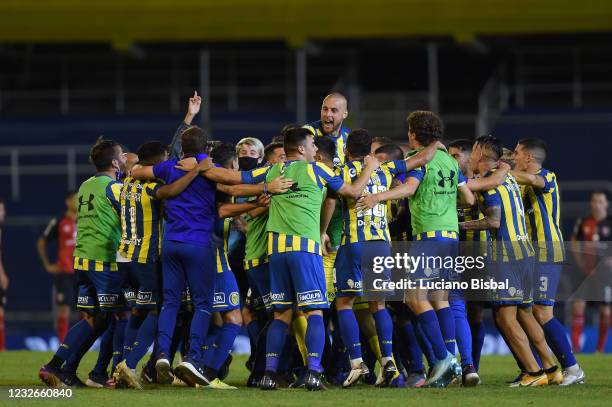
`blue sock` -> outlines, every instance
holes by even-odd
[[[135,341],[138,334],[139,329],[146,317],[147,316],[131,314],[128,320],[125,330],[123,345],[123,358],[126,359],[133,347]]]
[[[457,347],[461,356],[461,363],[462,367],[469,365],[473,365],[472,352],[472,334],[467,319],[465,305],[465,301],[461,300],[452,300],[450,303],[455,323],[455,330]]]
[[[348,309],[344,310],[338,310],[338,316],[339,330],[342,340],[349,352],[350,359],[355,359],[362,358],[361,346],[358,323],[352,309]]]
[[[266,337],[266,354],[265,371],[276,372],[278,367],[279,358],[283,348],[289,326],[283,320],[275,319],[270,323]]]
[[[325,328],[322,315],[309,315],[305,339],[306,346],[308,353],[308,369],[312,371],[321,372],[323,371],[321,363],[325,340]]]
[[[213,356],[217,348],[216,343],[219,334],[222,328],[215,324],[211,324],[207,337],[205,339],[201,354],[199,355],[198,362],[201,366],[206,366],[211,367]]]
[[[211,317],[211,312],[205,309],[197,309],[196,307],[191,323],[189,338],[189,346],[188,357],[196,361],[201,357],[202,351],[206,337],[206,333],[208,333]]]
[[[55,355],[58,358],[63,362],[67,360],[72,355],[78,353],[82,346],[89,341],[90,338],[93,334],[93,328],[83,319],[73,326],[68,332],[63,343],[59,347]],[[58,368],[61,366],[52,366]]]
[[[393,323],[387,309],[381,309],[373,314],[374,319],[377,333],[380,345],[382,357],[392,357],[392,347]]]
[[[115,322],[116,326],[113,338],[113,348],[112,371],[114,371],[116,366],[123,358],[123,350],[125,334],[128,319],[120,319]]]
[[[132,349],[128,354],[126,358],[126,363],[129,368],[135,369],[138,363],[145,355],[150,345],[154,341],[158,326],[158,315],[150,312],[140,326],[133,344]]]
[[[418,315],[417,316],[418,322],[430,344],[431,344],[434,355],[437,360],[442,360],[447,357],[448,351],[443,337],[440,328],[436,314],[434,310],[429,310]]]
[[[207,365],[217,371],[219,370],[227,358],[231,350],[235,340],[240,330],[241,326],[233,323],[225,323],[217,336],[216,345],[211,362]]]
[[[473,364],[476,370],[479,371],[479,365],[482,349],[484,344],[485,334],[486,334],[483,320],[471,323],[470,324],[470,328],[472,335],[472,354]]]
[[[450,307],[446,307],[441,309],[436,312],[440,327],[441,332],[445,342],[448,352],[455,356],[455,345],[456,341],[455,328],[455,322],[454,318],[453,313]]]
[[[403,325],[403,335],[407,350],[409,355],[410,361],[408,368],[410,373],[421,373],[425,372],[422,359],[423,358],[423,354],[417,340],[414,325],[409,322]]]
[[[285,344],[281,353],[281,358],[280,356],[277,371],[279,373],[283,373],[287,372],[289,368],[289,364],[291,360],[291,356],[294,350],[295,341],[292,335],[288,334],[287,335],[285,340]]]
[[[115,328],[115,324],[116,320],[113,318],[110,323],[108,327],[104,332],[101,337],[99,348],[99,353],[97,361],[93,371],[96,374],[107,374],[108,366],[113,356],[113,339]]]
[[[414,327],[415,333],[419,346],[425,357],[429,367],[433,366],[437,360],[436,359],[431,344],[427,338],[420,323],[418,321],[416,317],[412,323]]]
[[[564,327],[557,318],[553,316],[553,318],[542,326],[548,343],[563,369],[574,365],[577,363],[570,344]]]
[[[95,342],[98,336],[94,331],[89,337],[87,341],[84,342],[80,349],[76,352],[71,353],[67,360],[62,368],[63,371],[76,374],[79,365],[81,360]]]

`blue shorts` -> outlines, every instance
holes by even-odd
[[[497,262],[492,264],[495,281],[500,282],[508,281],[508,288],[497,289],[493,298],[492,304],[496,306],[511,305],[527,307],[531,306],[532,302],[533,263],[533,257],[529,257],[521,260],[517,260],[510,262]]]
[[[345,244],[340,247],[336,256],[335,268],[336,272],[336,295],[340,297],[353,296],[360,296],[364,295],[364,291],[369,296],[378,294],[389,295],[393,294],[393,291],[387,290],[376,290],[374,287],[374,280],[390,281],[391,275],[391,270],[381,265],[374,266],[376,257],[386,257],[391,256],[391,247],[389,243],[383,240],[376,241],[368,241]]]
[[[271,309],[270,298],[270,279],[269,266],[268,262],[257,266],[249,268],[246,273],[251,295],[251,302],[254,304],[262,304],[267,310]]]
[[[213,306],[213,310],[216,312],[225,312],[240,309],[240,299],[239,290],[235,276],[230,270],[222,273],[217,273],[215,281],[215,290]]]
[[[536,261],[534,265],[535,272],[533,274],[534,278],[533,287],[534,304],[550,306],[554,306],[556,293],[560,278],[563,265],[562,263],[540,263]]]
[[[93,271],[75,270],[78,290],[78,295],[77,308],[86,311],[98,311],[113,312],[124,311],[126,304],[122,291],[122,274],[118,271],[102,270],[104,271]]]
[[[118,266],[124,280],[122,289],[125,299],[130,307],[135,307],[139,309],[155,309],[159,301],[159,288],[161,277],[161,266],[160,262],[145,263],[131,262],[120,262]]]
[[[446,237],[436,235],[432,237],[424,237],[411,243],[410,255],[415,258],[420,258],[419,263],[414,265],[414,272],[411,271],[409,278],[414,281],[425,280],[434,280],[443,279],[449,281],[456,280],[456,272],[452,269],[444,267],[444,259],[448,257],[456,258],[458,256],[459,242],[456,238]]]
[[[328,309],[329,305],[327,300],[325,274],[321,255],[301,251],[297,252],[275,253],[269,256],[270,284],[270,301],[273,309],[291,308],[295,303],[302,310]]]

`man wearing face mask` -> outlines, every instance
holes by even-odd
[[[303,126],[310,130],[316,137],[325,136],[330,136],[333,140],[336,146],[336,152],[333,161],[334,165],[344,164],[345,160],[345,151],[347,139],[350,132],[349,128],[343,125],[344,120],[348,117],[348,103],[345,96],[337,92],[333,92],[326,96],[323,100],[320,113],[320,120]]]

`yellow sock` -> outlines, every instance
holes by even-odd
[[[381,351],[378,336],[376,335],[369,338],[368,339],[369,346],[377,360],[381,360],[382,356],[382,352]]]
[[[305,342],[305,339],[307,327],[307,318],[304,316],[298,316],[293,319],[292,324],[292,329],[301,355],[303,360],[304,366],[307,366],[307,356],[308,354]]]

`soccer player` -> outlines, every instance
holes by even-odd
[[[584,382],[585,374],[577,363],[568,340],[565,328],[554,315],[553,310],[556,292],[565,256],[560,220],[560,194],[555,173],[542,167],[546,157],[546,144],[540,139],[529,138],[519,140],[513,154],[515,169],[511,172],[520,186],[525,210],[527,231],[533,243],[535,251],[534,294],[533,314],[544,331],[548,344],[563,368],[563,382],[558,384],[567,385]]]
[[[83,318],[69,330],[64,341],[51,360],[40,369],[39,378],[46,384],[54,387],[63,384],[69,386],[82,386],[83,384],[76,375],[76,367],[95,339],[106,330],[114,313],[122,311],[124,305],[121,299],[121,275],[117,272],[116,253],[118,248],[121,230],[118,215],[120,208],[119,201],[120,183],[116,181],[125,159],[121,146],[114,141],[101,139],[92,148],[89,156],[98,173],[81,184],[78,194],[77,225],[77,241],[74,253],[74,268],[76,272],[79,291],[77,307],[82,311]],[[71,355],[75,358],[72,371],[62,371],[62,365]]]
[[[346,142],[350,129],[343,124],[344,120],[348,117],[348,103],[345,96],[337,92],[333,92],[326,96],[323,100],[320,113],[320,120],[314,122],[303,126],[312,132],[311,133],[318,137],[326,135],[331,137],[336,146],[336,152],[334,156],[334,165],[344,164],[345,160],[345,154]]]
[[[373,154],[375,154],[377,150],[381,147],[385,145],[393,145],[398,148],[400,147],[395,144],[392,142],[394,141],[387,137],[375,137],[372,139],[371,152]],[[402,154],[403,156],[403,151]]]
[[[286,155],[283,147],[283,143],[279,142],[273,142],[269,144],[264,148],[264,161],[269,164],[272,164],[280,162],[286,162]]]
[[[274,165],[265,172],[259,171],[255,177],[252,173],[243,173],[243,182],[257,183],[264,179],[271,180],[281,173],[295,181],[289,192],[272,196],[267,226],[271,304],[274,310],[274,319],[269,328],[267,338],[266,373],[260,382],[260,389],[269,390],[278,388],[277,371],[280,355],[286,339],[286,333],[291,322],[295,305],[306,314],[308,320],[306,336],[306,345],[308,352],[308,372],[305,387],[310,390],[320,390],[324,388],[322,381],[321,355],[323,351],[325,331],[321,310],[328,308],[322,259],[319,226],[324,186],[337,191],[341,195],[357,197],[361,194],[371,174],[378,166],[376,159],[367,159],[363,173],[354,184],[347,185],[324,164],[313,162],[317,149],[314,143],[314,135],[307,129],[299,128],[286,131],[284,139],[284,148],[287,155],[287,162]]]
[[[445,151],[438,150],[431,161],[427,165],[409,172],[405,183],[391,190],[364,197],[360,207],[371,208],[381,201],[409,197],[413,234],[414,240],[419,241],[418,246],[430,256],[456,256],[458,242],[457,199],[457,191],[467,205],[473,205],[474,198],[455,160]],[[434,297],[426,298],[428,289],[418,288],[406,292],[407,303],[416,316],[419,324],[431,344],[437,360],[426,382],[427,386],[446,387],[461,370],[454,356],[455,340],[455,321],[444,290],[437,290]],[[431,112],[423,111],[414,111],[408,117],[408,131],[410,147],[417,150],[438,143],[443,133],[443,125],[441,119]],[[416,281],[433,281],[447,277],[438,270],[422,267],[418,267],[411,276]],[[443,270],[445,274],[449,271]]]
[[[574,227],[572,238],[573,251],[578,254],[575,257],[581,272],[586,278],[597,272],[597,250],[595,246],[597,241],[608,242],[612,240],[612,216],[608,215],[609,202],[607,193],[602,190],[592,192],[590,202],[591,212],[589,216],[578,219]],[[611,310],[610,286],[605,285],[601,287],[603,300],[599,305],[599,324],[598,339],[596,348],[598,352],[604,352],[610,326]],[[584,316],[586,305],[585,300],[574,300],[572,304],[572,342],[574,351],[578,352],[581,348],[580,341],[584,326]]]
[[[552,360],[541,328],[531,313],[531,299],[533,248],[529,240],[526,229],[524,211],[520,195],[520,189],[511,175],[507,175],[502,185],[479,195],[479,200],[485,215],[483,219],[462,222],[459,227],[463,230],[473,230],[492,229],[491,236],[494,242],[492,257],[496,281],[508,280],[509,287],[498,289],[494,302],[496,323],[524,372],[512,387],[533,387],[549,384],[549,379],[558,380],[560,373]],[[485,136],[477,139],[471,155],[472,168],[477,174],[485,175],[496,169],[503,152],[502,144],[494,136]],[[544,370],[539,367],[530,347],[530,342],[534,345],[542,362]]]
[[[70,191],[65,194],[64,201],[66,208],[65,212],[58,222],[57,218],[52,218],[43,233],[37,241],[37,251],[45,270],[53,276],[55,300],[57,307],[55,326],[59,342],[63,342],[70,325],[70,312],[75,300],[75,289],[76,285],[74,277],[73,260],[73,254],[76,243],[76,191]],[[51,241],[57,241],[58,248],[56,263],[51,263],[47,254],[46,245]]]
[[[9,281],[8,277],[4,268],[2,257],[3,252],[2,249],[2,230],[1,228],[4,223],[6,215],[6,211],[4,201],[1,197],[0,200],[0,351],[6,350],[5,333],[4,310],[6,303],[6,290],[8,289]]]
[[[157,332],[159,292],[159,280],[161,276],[161,268],[159,256],[161,243],[162,200],[178,195],[199,175],[198,171],[191,171],[168,186],[157,180],[141,181],[129,176],[124,179],[120,195],[120,216],[122,233],[118,253],[129,262],[118,264],[130,290],[135,292],[135,298],[130,302],[131,314],[125,331],[123,360],[117,365],[117,379],[125,380],[131,388],[143,389],[135,371],[138,363],[146,353]],[[166,146],[159,142],[153,141],[142,144],[137,151],[139,165],[155,165],[165,161],[168,157]]]

